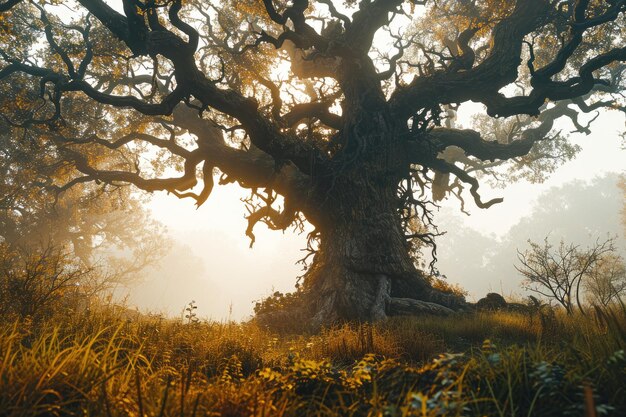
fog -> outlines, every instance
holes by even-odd
[[[218,320],[243,319],[250,315],[255,301],[271,293],[275,290],[289,291],[293,289],[296,276],[302,273],[301,268],[293,264],[301,257],[300,249],[305,243],[304,236],[290,235],[280,236],[263,245],[260,241],[253,251],[240,243],[246,243],[242,236],[245,229],[240,227],[231,235],[220,231],[207,229],[191,230],[179,230],[169,234],[174,243],[169,253],[156,268],[151,268],[145,273],[141,282],[131,288],[127,302],[144,310],[162,313],[171,316],[179,316],[187,303],[194,301],[198,307],[198,316]]]
[[[187,302],[196,301],[199,316],[218,320],[244,319],[251,315],[254,301],[277,290],[288,291],[293,290],[296,277],[302,273],[302,267],[294,263],[304,255],[300,249],[305,245],[305,236],[291,233],[284,234],[259,229],[253,250],[248,247],[249,241],[244,238],[245,221],[241,212],[223,212],[221,221],[225,224],[233,223],[232,233],[206,228],[200,224],[194,229],[181,229],[178,223],[169,233],[173,245],[158,267],[147,270],[142,280],[128,291],[128,303],[145,311],[159,312],[171,316],[179,316]],[[623,227],[619,221],[624,197],[617,186],[618,174],[612,173],[588,181],[576,180],[546,190],[533,200],[530,213],[523,217],[503,234],[487,234],[467,225],[467,217],[453,207],[443,207],[436,216],[441,229],[448,232],[438,239],[438,269],[452,283],[458,283],[470,292],[469,299],[476,299],[491,291],[501,292],[508,296],[521,296],[520,277],[514,267],[517,249],[525,250],[528,238],[540,242],[547,234],[554,244],[561,240],[585,246],[608,236],[617,236],[617,244],[622,255],[626,257],[626,248]],[[242,192],[233,187],[222,191],[218,199]],[[214,203],[205,214],[214,214],[224,207]],[[179,222],[184,223],[186,217],[194,214],[183,209]]]
[[[517,250],[523,251],[529,247],[527,240],[542,242],[547,236],[550,243],[557,245],[560,240],[585,247],[609,237],[616,237],[616,245],[621,255],[626,257],[626,240],[624,236],[624,227],[620,222],[620,213],[624,200],[622,192],[617,185],[618,175],[614,173],[588,181],[575,180],[558,187],[553,187],[543,192],[533,201],[530,214],[523,217],[503,235],[487,234],[465,225],[461,214],[450,208],[446,208],[439,213],[440,222],[449,233],[438,239],[439,251],[438,269],[452,281],[460,284],[470,292],[471,298],[479,297],[490,291],[502,293],[506,296],[522,296],[521,279],[514,266],[517,259]]]
[[[247,224],[244,207],[238,200],[246,195],[246,191],[234,185],[216,188],[208,201],[198,210],[188,201],[182,201],[167,195],[157,196],[150,205],[155,217],[167,225],[172,247],[169,253],[157,266],[146,270],[140,282],[126,290],[127,303],[143,310],[163,313],[170,316],[179,316],[187,303],[195,300],[199,317],[221,320],[241,320],[251,315],[255,301],[277,290],[284,291],[293,291],[296,277],[302,274],[302,267],[295,264],[303,255],[302,249],[306,244],[305,235],[269,231],[263,224],[255,228],[256,242],[253,248],[249,247],[250,241],[244,234]]]
[[[576,158],[557,169],[543,184],[514,183],[503,189],[491,189],[483,180],[482,193],[486,199],[503,195],[505,201],[487,210],[479,210],[468,200],[466,205],[472,216],[462,215],[457,199],[444,201],[434,220],[446,234],[438,239],[438,269],[452,283],[457,283],[469,291],[468,299],[475,300],[490,291],[502,292],[506,296],[523,296],[524,292],[520,285],[520,276],[514,268],[517,249],[525,250],[529,238],[539,242],[548,234],[551,241],[558,244],[559,239],[585,247],[597,239],[615,235],[622,255],[626,257],[624,229],[620,224],[620,211],[624,203],[624,196],[616,185],[619,174],[626,172],[626,152],[618,136],[623,130],[623,121],[614,115],[601,115],[594,125],[595,129],[590,136],[573,135],[572,140],[583,148]],[[252,249],[244,232],[247,225],[244,206],[240,201],[248,193],[235,185],[217,186],[208,201],[197,210],[190,201],[178,199],[164,193],[155,195],[147,206],[155,218],[167,227],[172,247],[158,266],[147,270],[140,282],[120,292],[127,296],[127,303],[145,311],[155,311],[171,316],[179,316],[186,304],[193,300],[197,303],[199,316],[218,320],[244,320],[252,314],[255,301],[276,291],[292,291],[297,277],[303,273],[302,266],[295,263],[305,255],[302,251],[306,244],[306,234],[271,232],[262,224],[255,228],[256,242]]]

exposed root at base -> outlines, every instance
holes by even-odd
[[[350,321],[369,322],[381,321],[391,316],[414,316],[427,315],[446,316],[452,314],[457,310],[464,310],[466,306],[465,299],[461,296],[432,288],[422,288],[423,297],[414,295],[402,296],[404,292],[392,295],[393,279],[386,274],[376,273],[368,274],[361,271],[354,277],[350,274],[353,279],[346,279],[343,287],[322,290],[318,287],[311,287],[290,298],[289,304],[277,303],[278,306],[257,313],[256,320],[259,324],[281,331],[317,330],[323,327]],[[421,283],[416,278],[416,287]]]
[[[388,308],[388,316],[411,315],[421,315],[425,314],[446,316],[455,312],[453,310],[440,304],[408,298],[393,297],[390,301]]]
[[[325,322],[319,319],[325,314],[319,311],[313,316],[306,313],[305,307],[298,307],[257,314],[254,319],[261,325],[277,331],[286,331],[288,332],[308,330],[315,331],[323,327],[339,323],[341,321],[329,322]],[[455,311],[443,305],[435,303],[410,298],[390,297],[384,310],[375,309],[378,314],[372,314],[368,321],[374,322],[381,321],[389,317],[398,316],[420,316],[424,315],[447,316],[455,313]]]

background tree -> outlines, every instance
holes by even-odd
[[[567,117],[578,132],[590,129],[577,115],[603,108],[625,109],[621,98],[624,70],[625,1],[490,0],[421,2],[396,0],[346,1],[343,7],[331,1],[274,1],[200,2],[123,0],[120,10],[101,0],[78,0],[61,19],[57,8],[14,0],[3,3],[0,81],[12,82],[17,76],[37,80],[36,100],[26,100],[24,117],[10,117],[11,123],[23,128],[35,124],[46,130],[49,139],[72,165],[78,182],[130,183],[146,191],[163,190],[201,204],[209,197],[217,170],[220,183],[236,182],[251,190],[247,234],[254,243],[254,227],[259,221],[278,231],[308,220],[315,228],[308,245],[314,257],[305,277],[302,295],[303,314],[316,325],[343,319],[377,319],[409,309],[444,312],[461,304],[461,300],[433,289],[408,254],[415,239],[431,244],[436,231],[414,231],[414,217],[432,228],[432,199],[426,193],[430,187],[435,201],[450,192],[462,197],[468,191],[477,206],[486,209],[501,199],[481,200],[478,178],[504,161],[513,161],[513,172],[530,168],[532,173],[541,173],[575,152],[553,128],[556,118]],[[472,101],[483,105],[488,117],[472,129],[461,129],[450,121],[459,105]],[[113,165],[92,155],[98,148],[130,155],[134,164]],[[81,102],[96,102],[97,117],[83,119]],[[43,58],[38,52],[44,43],[49,51]]]
[[[568,314],[572,314],[576,304],[582,313],[581,290],[586,284],[590,276],[602,273],[602,263],[607,262],[605,266],[609,266],[609,260],[604,257],[613,255],[615,250],[612,239],[600,242],[585,250],[581,250],[579,246],[572,244],[567,245],[562,241],[555,250],[546,237],[542,246],[529,240],[530,249],[524,252],[518,252],[518,258],[520,265],[515,267],[526,279],[525,287],[529,290],[556,301],[564,307]]]
[[[17,129],[0,119],[0,314],[5,318],[16,315],[37,320],[55,313],[68,314],[73,307],[85,308],[90,298],[121,283],[137,281],[143,268],[159,259],[164,249],[155,244],[163,234],[160,226],[149,219],[138,198],[132,195],[129,187],[68,180],[71,170],[38,128]]]
[[[0,120],[0,240],[12,253],[40,253],[55,258],[54,263],[71,258],[87,271],[97,267],[108,279],[128,280],[145,266],[154,262],[161,256],[162,250],[156,242],[164,239],[161,227],[149,219],[137,194],[126,184],[95,183],[76,176],[73,167],[63,156],[63,149],[50,140],[48,129],[42,127],[35,121],[20,126],[5,115]],[[19,119],[28,119],[30,110],[26,104],[36,98],[34,80],[24,77],[15,77],[12,82],[1,84],[0,107]],[[70,114],[76,113],[82,121],[96,128],[99,122],[90,116],[98,113],[91,102],[72,103],[69,99],[64,102],[67,107],[81,108],[80,114],[73,111],[64,118],[67,123],[75,123]],[[115,156],[96,149],[90,155],[113,166],[127,160],[127,156],[119,153]]]
[[[601,306],[607,307],[614,302],[618,302],[626,293],[626,265],[623,258],[613,253],[605,255],[590,271],[587,278],[584,283],[591,302]]]

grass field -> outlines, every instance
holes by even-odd
[[[53,416],[57,415],[124,416],[557,416],[626,416],[626,318],[621,310],[570,317],[558,314],[539,317],[506,312],[477,313],[447,317],[398,318],[375,324],[342,325],[313,334],[275,334],[252,323],[197,322],[187,324],[150,315],[129,315],[127,310],[103,305],[79,313],[67,311],[36,321],[24,319],[3,320],[0,329],[0,416]]]

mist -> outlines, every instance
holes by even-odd
[[[167,255],[157,264],[144,271],[140,280],[119,291],[119,298],[126,298],[126,303],[141,310],[159,313],[172,317],[180,317],[185,306],[193,300],[197,306],[198,317],[221,321],[246,319],[252,314],[254,303],[276,291],[293,291],[297,276],[303,273],[302,266],[295,263],[305,255],[301,250],[306,244],[306,236],[293,233],[280,234],[269,230],[264,226],[255,231],[257,242],[253,248],[248,247],[250,242],[243,234],[246,222],[241,213],[231,211],[221,214],[221,221],[227,224],[233,223],[233,233],[226,233],[215,228],[207,228],[199,224],[196,229],[179,228],[167,234],[173,245]],[[230,193],[240,191],[233,187],[225,187],[217,192],[226,194],[216,198],[216,204],[209,203],[201,209],[213,215],[213,211],[222,209],[219,200],[228,198]],[[206,217],[201,213],[200,218]]]
[[[529,247],[527,241],[542,242],[547,236],[550,243],[558,245],[560,241],[586,247],[598,240],[615,237],[618,251],[622,256],[626,256],[626,244],[624,228],[620,221],[620,215],[624,202],[624,197],[617,185],[619,176],[614,172],[588,181],[576,180],[550,188],[537,196],[532,203],[530,212],[501,235],[487,234],[464,224],[463,214],[450,208],[442,209],[439,214],[439,224],[447,233],[438,239],[438,270],[452,282],[459,284],[469,291],[471,300],[479,298],[488,292],[496,292],[513,297],[522,295],[521,278],[514,265],[517,261],[517,250],[523,251]]]
[[[302,249],[306,244],[306,234],[276,233],[263,226],[256,229],[257,241],[252,249],[243,234],[246,224],[243,213],[236,210],[226,210],[223,201],[235,201],[244,191],[234,186],[217,188],[215,198],[197,212],[188,204],[166,196],[161,202],[170,208],[159,212],[172,212],[171,205],[180,204],[181,213],[173,221],[168,235],[172,242],[170,252],[155,266],[147,269],[140,280],[122,291],[128,305],[173,317],[180,317],[186,304],[195,300],[199,317],[217,320],[240,320],[250,318],[256,301],[277,291],[287,292],[295,289],[296,277],[303,274],[302,266],[296,262],[304,256]],[[558,244],[560,240],[585,247],[600,239],[615,236],[619,253],[626,257],[626,242],[619,216],[625,199],[617,184],[619,174],[610,173],[590,180],[575,180],[546,189],[531,200],[529,213],[500,233],[486,233],[468,225],[468,217],[450,205],[440,208],[435,221],[446,234],[438,238],[438,269],[450,283],[458,284],[469,292],[468,300],[476,300],[489,292],[498,292],[510,297],[524,297],[525,293],[521,286],[521,277],[514,267],[518,248],[521,252],[529,246],[526,240],[541,241],[548,235],[550,242]],[[191,216],[197,219],[219,216],[222,224],[228,225],[233,232],[228,233],[199,224],[193,229],[186,227]]]

